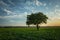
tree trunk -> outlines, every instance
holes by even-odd
[[[39,27],[37,23],[36,27],[37,25],[37,29],[39,32]]]

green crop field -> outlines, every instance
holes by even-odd
[[[38,32],[36,29],[37,28],[0,28],[0,40],[60,40],[60,28],[40,28]]]

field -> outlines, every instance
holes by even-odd
[[[38,32],[36,29],[37,28],[0,28],[0,40],[60,40],[60,28],[40,28]]]

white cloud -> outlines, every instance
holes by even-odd
[[[13,18],[26,18],[26,17],[28,13],[26,12],[24,12],[24,13],[12,15],[6,16],[0,16],[0,18],[4,18],[2,19],[8,18],[6,19]]]
[[[58,5],[54,6],[57,8],[60,6]]]
[[[35,4],[38,6],[46,6],[48,4],[44,3],[43,3],[37,0],[34,0]]]
[[[25,17],[27,14],[27,12],[24,12]]]
[[[37,6],[39,6],[43,4],[37,0],[34,1]]]
[[[57,20],[60,19],[60,9],[56,9],[53,11],[49,12],[49,14],[47,14],[49,18],[49,20],[53,21],[57,19]]]
[[[32,2],[28,1],[26,1],[26,5],[31,6],[29,5],[34,4]]]
[[[48,4],[44,3],[43,6],[46,6]]]
[[[0,5],[4,6],[8,6],[5,2],[1,1],[0,0]]]
[[[23,16],[21,15],[10,15],[8,16],[0,16],[0,18],[4,18],[2,19],[7,18],[7,19],[10,18],[21,18]]]
[[[59,5],[55,5],[55,7],[54,12],[57,17],[60,17],[60,7],[59,9],[60,6]]]
[[[59,16],[60,18],[60,9],[55,9],[55,14]]]
[[[12,0],[8,0],[9,3],[15,6],[16,5],[12,2],[10,1]]]
[[[6,14],[8,15],[13,13],[13,12],[9,10],[5,9],[3,10],[8,13]]]
[[[2,1],[0,1],[0,5],[6,6],[10,6],[8,4]],[[12,0],[8,0],[9,3],[15,6],[16,5],[12,2],[10,1]]]
[[[3,9],[7,14],[8,15],[15,15],[16,13],[7,9]]]
[[[60,9],[55,9],[55,12],[60,12]]]
[[[24,8],[32,12],[33,9],[34,11],[35,7],[31,6],[25,6]]]
[[[7,9],[3,9],[7,14],[9,16],[0,16],[0,18],[4,18],[2,19],[8,18],[6,19],[13,18],[22,18],[26,17],[27,13],[27,12],[22,13],[18,13],[18,14],[11,11]]]
[[[46,15],[47,15],[49,19],[47,20],[52,21],[53,21],[57,19],[57,20],[60,19],[60,9],[54,9],[53,11],[47,12],[46,11]]]

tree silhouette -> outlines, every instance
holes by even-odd
[[[36,25],[38,31],[39,29],[39,24],[43,23],[47,23],[47,21],[48,17],[41,12],[37,12],[39,13],[32,13],[31,15],[27,15],[27,20],[26,24],[28,25],[32,24]]]
[[[27,22],[26,23],[28,26],[28,28],[31,23],[30,21],[32,20],[29,20],[30,15],[27,15]]]
[[[27,21],[26,23],[28,26],[29,28],[30,22],[31,21]]]

